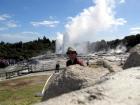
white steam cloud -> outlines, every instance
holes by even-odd
[[[114,10],[116,2],[114,1],[116,0],[96,0],[95,2],[95,6],[92,6],[88,8],[83,10],[83,12],[82,12],[76,16],[72,18],[70,22],[67,24],[66,25],[66,30],[70,37],[70,41],[75,41],[80,38],[82,41],[85,40],[90,39],[88,38],[94,35],[98,32],[103,31],[105,31],[113,27],[114,26],[122,25],[127,22],[122,18],[115,18],[115,14]]]
[[[56,45],[56,52],[60,54],[61,52],[62,54],[63,48],[62,50],[63,44],[63,34],[62,34],[58,32],[57,34]]]
[[[70,21],[65,25],[66,29],[67,37],[68,37],[67,41],[63,40],[63,43],[69,43],[67,44],[78,42],[89,41],[94,38],[95,35],[99,32],[107,31],[113,29],[111,28],[116,27],[120,25],[124,25],[127,21],[125,19],[121,18],[116,18],[115,16],[115,12],[114,10],[117,4],[117,2],[122,2],[122,0],[95,0],[95,5],[92,6],[88,8],[83,10],[81,13],[74,17],[72,17]]]

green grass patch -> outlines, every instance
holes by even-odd
[[[0,82],[0,105],[30,105],[34,103],[40,102],[41,101],[41,97],[35,97],[35,94],[42,91],[43,86],[48,76],[42,75],[44,76],[35,76],[22,78]]]

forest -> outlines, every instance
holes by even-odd
[[[0,43],[0,60],[5,59],[13,59],[17,61],[23,60],[24,59],[28,59],[34,56],[37,56],[38,55],[47,53],[47,51],[51,52],[55,52],[55,42],[54,40],[50,41],[50,39],[49,39],[44,36],[41,40],[41,38],[39,38],[36,40],[31,41],[23,43],[22,41],[15,43],[6,43],[2,41]]]

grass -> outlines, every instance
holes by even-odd
[[[37,76],[27,77],[16,79],[8,80],[0,82],[0,105],[30,105],[34,103],[40,102],[41,101],[41,97],[35,97],[35,94],[39,92],[41,92],[42,89],[45,82],[48,77],[49,76],[44,75],[42,76]]]

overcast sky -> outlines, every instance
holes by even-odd
[[[0,0],[0,41],[11,42],[25,41],[23,42],[29,41],[45,36],[51,39],[56,39],[57,35],[59,38],[64,33],[68,33],[71,40],[76,40],[80,38],[82,40],[96,41],[101,39],[110,40],[118,38],[122,38],[128,35],[140,33],[140,7],[139,9],[140,4],[140,0]]]

